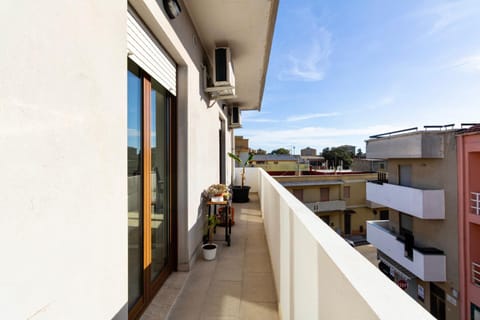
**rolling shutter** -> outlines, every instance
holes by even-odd
[[[163,86],[172,94],[176,96],[176,63],[170,58],[168,54],[160,45],[150,32],[135,14],[129,8],[127,18],[127,48],[129,52],[129,58],[138,65]]]

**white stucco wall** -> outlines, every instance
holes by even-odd
[[[126,21],[127,3],[119,1],[58,1],[40,2],[7,0],[2,3],[0,66],[0,166],[3,170],[0,188],[0,238],[1,248],[0,283],[0,319],[110,319],[116,315],[126,318],[127,288],[127,173],[126,52]]]
[[[203,82],[202,65],[207,59],[193,25],[186,11],[173,20],[167,18],[161,6],[154,0],[132,0],[130,3],[158,40],[176,62],[178,66],[177,93],[178,123],[178,175],[177,180],[178,190],[178,268],[185,271],[190,268],[202,239],[203,231],[203,221],[201,201],[201,192],[211,184],[219,182],[219,152],[218,131],[220,127],[220,118],[225,118],[220,104],[210,100],[203,92]],[[229,130],[226,123],[226,152],[230,151],[233,131]],[[228,185],[230,182],[230,168],[226,175]],[[227,161],[227,169],[231,162]]]

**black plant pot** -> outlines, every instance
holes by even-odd
[[[236,203],[242,203],[249,202],[249,194],[250,186],[243,186],[245,187],[239,186],[233,186],[232,189],[232,201]]]

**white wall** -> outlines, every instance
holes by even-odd
[[[348,244],[329,227],[319,219],[295,197],[262,169],[252,169],[257,171],[259,182],[259,194],[265,229],[279,302],[279,307],[282,319],[430,319],[434,319],[432,316]]]
[[[127,1],[58,1],[40,2],[8,0],[2,3],[0,67],[0,137],[2,180],[0,187],[1,262],[0,269],[0,319],[110,319],[120,311],[120,316],[126,317],[127,289],[127,160],[126,34]]]
[[[202,214],[201,194],[209,185],[219,182],[219,158],[218,131],[220,127],[219,118],[226,119],[219,104],[209,100],[203,92],[202,81],[202,65],[206,59],[201,43],[186,10],[174,20],[168,19],[159,3],[154,0],[132,0],[130,3],[161,44],[176,62],[178,66],[177,93],[178,123],[178,175],[177,179],[178,189],[178,269],[183,270],[189,270],[193,262],[202,239],[204,218]],[[230,151],[233,131],[229,130],[226,124],[226,152]],[[230,175],[228,170],[226,177],[229,184]],[[227,169],[230,161],[227,161]]]

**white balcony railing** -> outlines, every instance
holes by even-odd
[[[269,248],[279,306],[279,312],[282,319],[434,319],[431,315],[384,275],[372,264],[362,256],[288,191],[262,169],[247,168],[247,184],[251,186],[251,191],[259,194],[261,210],[263,215],[266,237]],[[349,307],[344,308],[347,300]],[[238,181],[238,169],[236,175]]]
[[[444,190],[426,190],[398,185],[386,183],[381,184],[373,182],[367,182],[366,196],[368,200],[422,219],[445,219],[445,209]]]
[[[473,284],[480,287],[480,264],[473,262],[471,264],[471,280]]]
[[[403,267],[424,281],[446,281],[446,257],[444,253],[436,249],[430,248],[422,248],[414,247],[412,258],[405,257],[405,243],[401,241],[397,238],[397,234],[389,230],[389,221],[380,220],[378,221],[367,221],[367,241]]]
[[[345,210],[346,208],[346,201],[342,200],[333,200],[331,201],[325,201],[317,202],[305,203],[305,204],[311,211],[316,212],[323,212],[332,211]]]
[[[472,213],[478,215],[480,215],[480,193],[476,192],[471,192],[471,199],[470,197]]]

